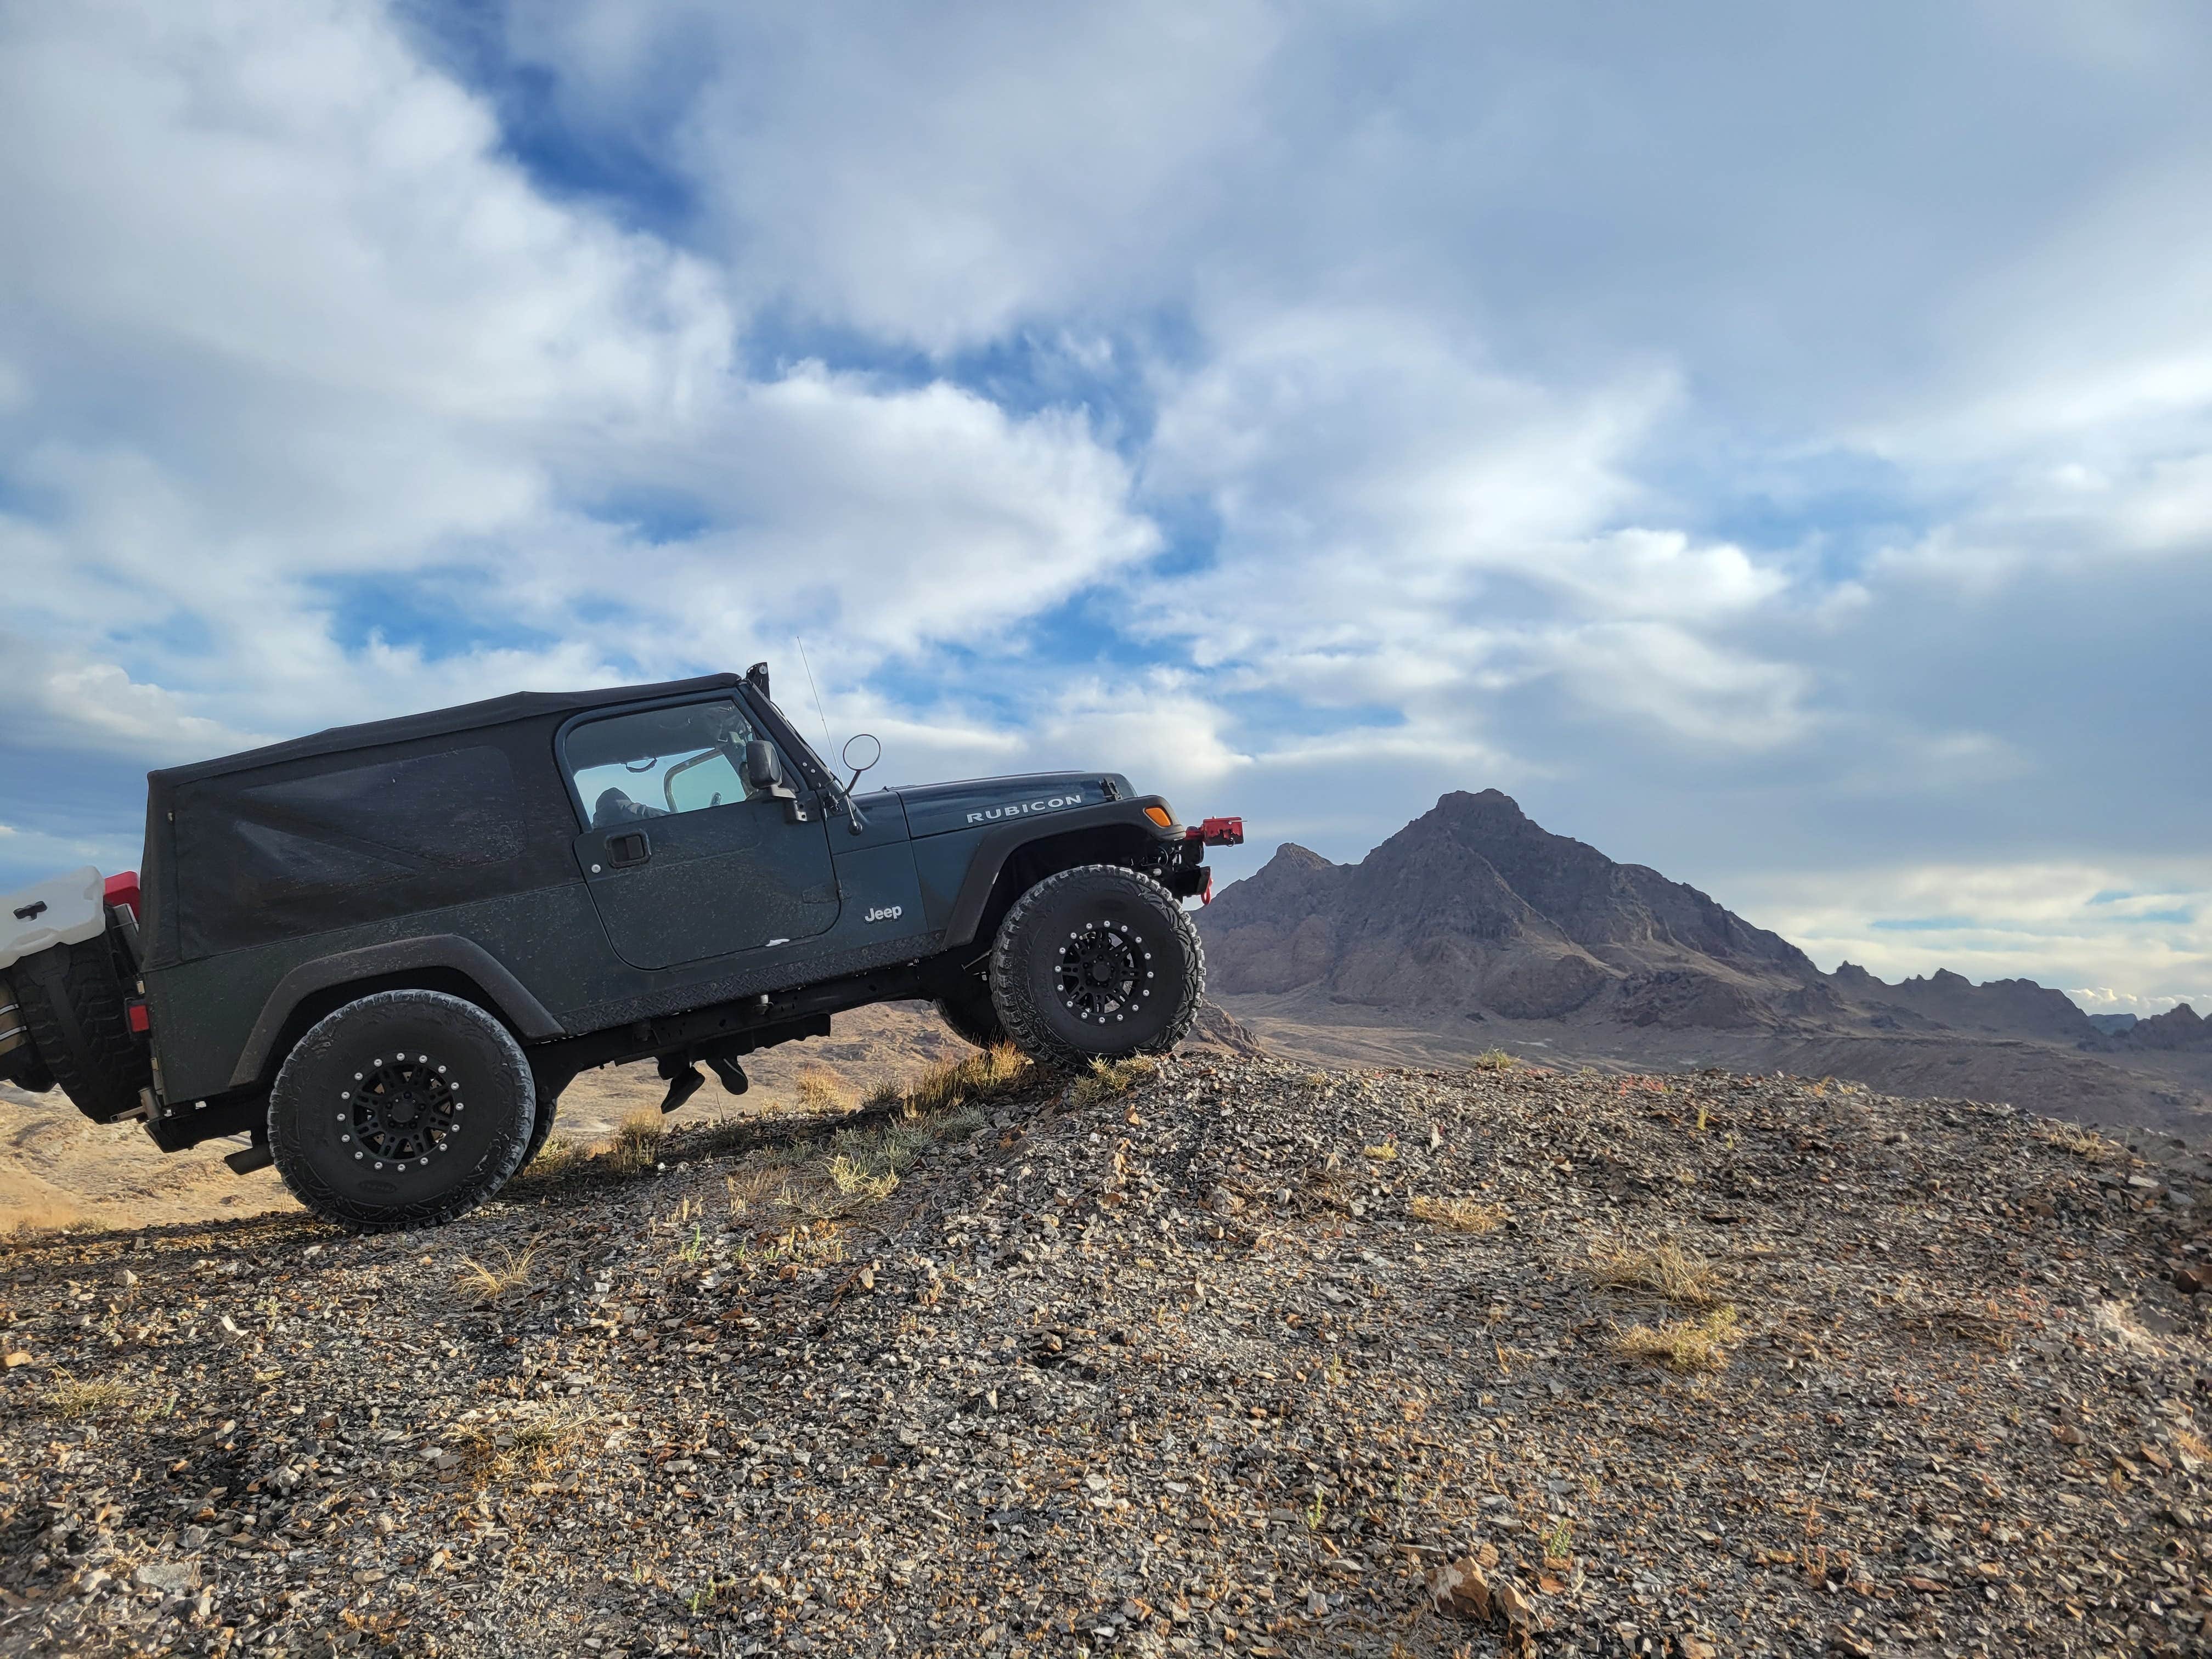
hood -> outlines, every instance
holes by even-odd
[[[1136,793],[1121,774],[1058,772],[899,787],[894,792],[901,798],[912,836],[918,837],[1030,818],[1134,797]]]

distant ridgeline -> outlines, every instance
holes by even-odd
[[[1469,1018],[1597,1020],[1626,1026],[1784,1035],[1957,1033],[1978,1037],[2026,1038],[2095,1051],[2212,1047],[2212,1027],[2185,1006],[2152,1019],[2087,1015],[2063,993],[2021,978],[1976,984],[1948,969],[1890,985],[1850,963],[1823,975],[1796,945],[1735,915],[1696,889],[1541,829],[1504,793],[1454,792],[1355,864],[1340,865],[1287,842],[1260,872],[1226,888],[1200,915],[1212,989],[1223,994],[1279,994],[1310,988],[1335,1003]]]

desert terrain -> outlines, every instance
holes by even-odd
[[[2176,1655],[2203,1652],[2212,1599],[2206,1245],[2172,1181],[2105,1139],[2009,1108],[1787,1079],[1547,1072],[1516,1065],[1334,1068],[1197,1053],[1072,1079],[1037,1074],[1008,1054],[925,1073],[860,1121],[653,1125],[532,1169],[492,1206],[435,1232],[352,1238],[297,1212],[27,1237],[0,1261],[0,1651],[43,1654],[1144,1656]]]

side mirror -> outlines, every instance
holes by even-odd
[[[849,738],[842,751],[843,764],[853,769],[853,776],[847,787],[848,794],[856,786],[860,776],[879,763],[882,750],[879,740],[871,733],[860,733]]]
[[[744,751],[745,778],[749,787],[759,792],[772,792],[783,784],[779,758],[774,745],[765,739],[753,739],[747,742]]]

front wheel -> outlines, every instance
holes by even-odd
[[[286,1184],[304,1206],[353,1231],[381,1231],[443,1224],[472,1209],[495,1193],[520,1168],[532,1140],[537,1115],[532,1071],[514,1037],[491,1014],[461,999],[425,989],[377,993],[345,1005],[313,1027],[288,1056],[270,1095],[268,1147]]]
[[[1017,901],[998,931],[990,971],[993,1000],[1000,1022],[1015,1046],[1034,1060],[1071,1069],[1099,1060],[1167,1052],[1186,1034],[1195,1017],[1205,984],[1202,949],[1195,929],[1176,898],[1152,878],[1120,866],[1091,864],[1061,872],[1038,883]]]

